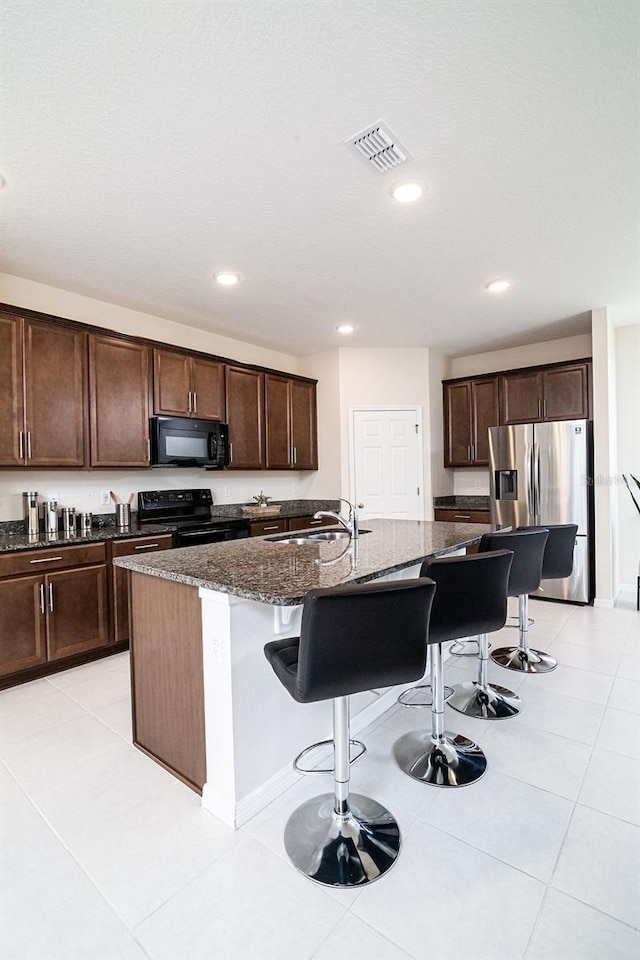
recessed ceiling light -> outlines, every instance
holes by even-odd
[[[396,184],[391,190],[391,194],[398,203],[410,203],[414,202],[420,198],[424,191],[424,186],[418,182],[414,181],[409,181]]]
[[[500,293],[505,291],[511,286],[510,281],[503,279],[496,279],[491,281],[485,285],[485,289],[489,292],[494,293]]]
[[[230,271],[221,271],[216,274],[216,281],[223,286],[235,286],[239,281],[239,276],[237,273]]]
[[[336,326],[337,332],[343,335],[348,335],[354,332],[354,326],[349,323],[345,323]]]

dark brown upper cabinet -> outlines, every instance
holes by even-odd
[[[265,465],[264,450],[264,373],[243,367],[227,365],[226,370],[226,412],[229,429],[230,457],[229,468],[234,469],[263,469]]]
[[[559,364],[555,366],[511,372],[500,377],[501,424],[511,424],[569,419],[590,419],[590,361],[569,364]]]
[[[149,467],[149,383],[150,349],[145,345],[127,339],[89,334],[89,374],[91,429],[91,466],[120,466]]]
[[[488,428],[499,424],[498,384],[497,375],[486,378],[476,378],[460,381],[444,383],[445,466],[486,466],[489,460],[488,441]]]
[[[0,465],[79,467],[85,464],[86,333],[63,325],[26,320],[18,316],[2,315],[0,319]]]
[[[154,349],[153,354],[154,384],[154,412],[159,415],[193,417],[223,421],[225,413],[224,364],[197,356],[192,356],[175,351]]]
[[[315,383],[268,373],[265,377],[266,460],[266,468],[271,469],[317,469],[316,402]]]

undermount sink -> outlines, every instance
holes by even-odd
[[[277,536],[266,538],[266,541],[288,545],[310,545],[320,542],[332,542],[346,540],[350,539],[350,534],[345,530],[329,530],[325,531],[314,531],[298,536]],[[362,529],[358,533],[363,534],[370,533],[370,530]]]

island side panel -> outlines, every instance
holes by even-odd
[[[206,780],[206,764],[201,616],[198,588],[132,572],[130,585],[133,736],[134,744],[158,761],[199,794]]]

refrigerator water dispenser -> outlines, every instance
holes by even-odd
[[[518,493],[517,470],[512,469],[508,470],[495,470],[495,488],[497,500],[518,500]]]

